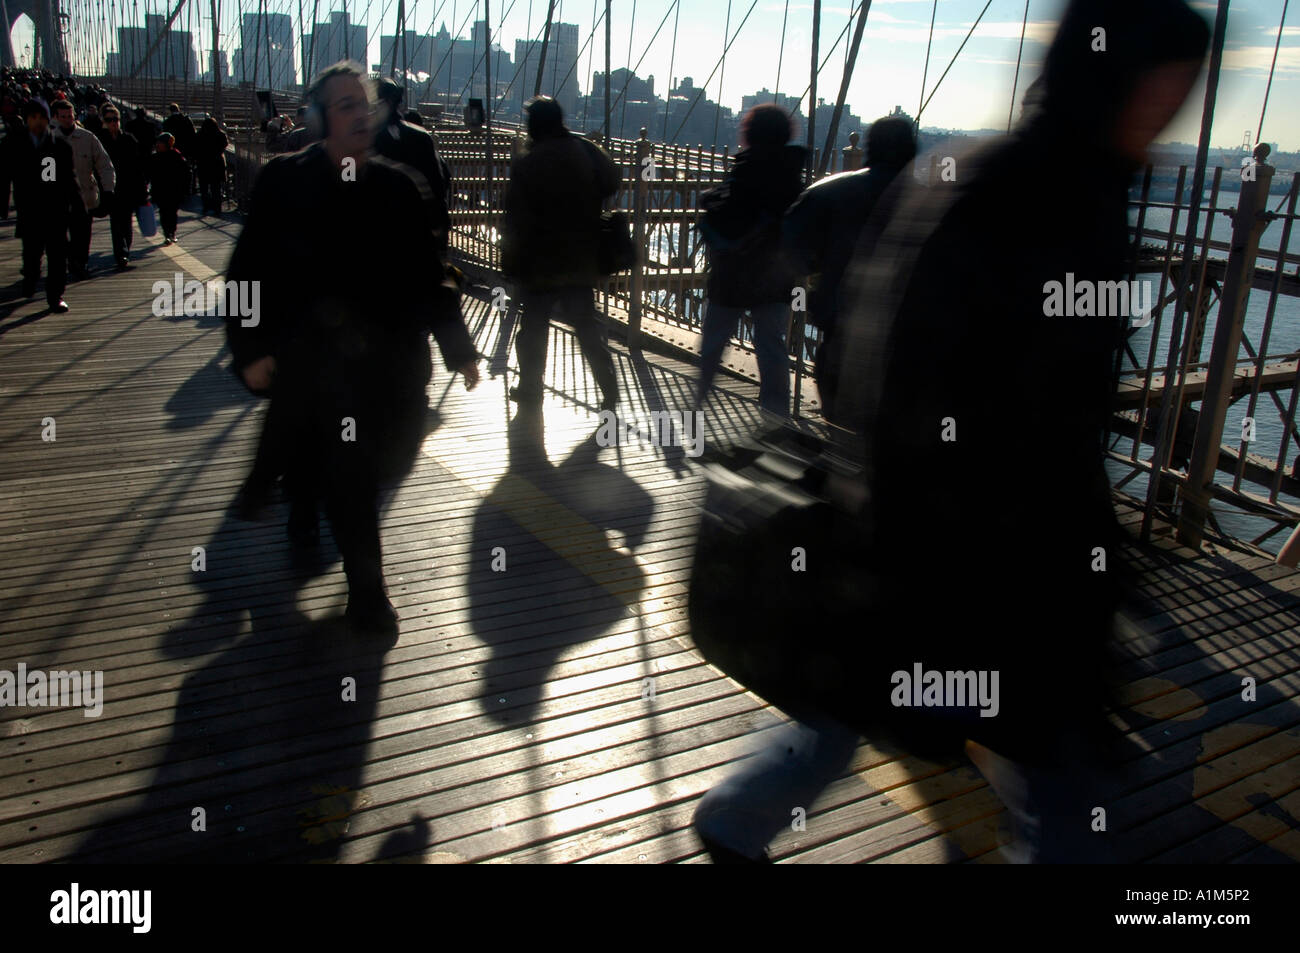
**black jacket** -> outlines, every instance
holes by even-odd
[[[196,134],[194,144],[195,153],[194,157],[199,174],[206,177],[220,177],[224,175],[226,167],[226,150],[229,143],[227,134],[213,122],[205,121]]]
[[[459,367],[477,357],[458,305],[438,290],[443,276],[432,237],[421,216],[410,213],[423,199],[409,168],[377,156],[360,166],[355,182],[344,182],[320,142],[300,152],[272,158],[258,176],[250,202],[250,211],[228,267],[228,280],[261,282],[261,316],[257,327],[244,327],[238,318],[226,319],[234,373],[267,354],[290,373],[296,367],[324,382],[335,379],[363,389],[421,391],[432,375],[428,333],[433,332],[448,369]],[[429,276],[429,282],[387,280],[392,274]]]
[[[604,201],[616,193],[621,182],[619,169],[601,147],[568,132],[561,136],[533,142],[527,152],[514,161],[506,191],[503,230],[503,258],[513,259],[506,265],[523,288],[538,290],[571,287],[593,287],[602,280],[598,259],[601,212]]]
[[[431,227],[437,235],[440,248],[445,250],[449,228],[448,197],[449,183],[444,176],[443,165],[438,156],[433,138],[427,131],[401,119],[380,128],[376,137],[375,148],[380,155],[405,164],[422,175],[431,193],[427,207],[431,212]]]
[[[834,327],[838,310],[839,289],[846,268],[853,254],[860,233],[880,198],[899,171],[899,167],[880,164],[870,168],[831,176],[812,185],[800,195],[786,212],[782,228],[783,246],[790,261],[800,275],[817,275],[816,289],[810,294],[808,310],[811,323],[825,331]]]
[[[781,248],[781,218],[802,190],[802,175],[806,152],[801,146],[788,145],[779,147],[753,148],[738,152],[723,183],[699,198],[705,213],[700,228],[709,253],[708,299],[720,305],[746,307],[782,301],[789,302],[799,276]]]
[[[156,151],[149,155],[147,167],[154,202],[161,207],[179,206],[189,191],[189,171],[185,160],[178,150],[174,149],[162,152]]]
[[[36,234],[60,234],[66,231],[72,209],[81,209],[81,200],[76,178],[72,152],[68,143],[49,132],[39,143],[33,143],[30,133],[24,128],[19,132],[8,135],[0,148],[0,178],[7,192],[9,181],[13,183],[14,204],[17,215],[16,234],[20,236]]]
[[[114,201],[118,207],[134,209],[148,202],[148,188],[138,143],[133,135],[122,131],[115,139],[105,128],[98,133],[100,139],[109,155],[116,173]]]
[[[167,116],[162,122],[162,131],[172,134],[175,139],[175,146],[184,156],[189,157],[193,151],[193,144],[196,133],[194,125],[191,119],[182,113],[175,113]]]
[[[146,159],[154,151],[157,137],[161,131],[157,123],[146,117],[130,119],[122,123],[122,129],[135,137],[142,160]]]

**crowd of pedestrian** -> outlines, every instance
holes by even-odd
[[[201,185],[203,214],[222,214],[228,137],[212,117],[206,117],[198,131],[175,102],[159,127],[141,107],[128,120],[105,89],[42,69],[0,69],[0,112],[4,136],[0,146],[0,212],[7,218],[12,187],[17,236],[23,241],[21,296],[34,297],[44,261],[46,301],[53,312],[64,313],[70,309],[63,296],[68,281],[84,281],[95,275],[88,261],[94,218],[108,218],[116,270],[129,270],[137,214],[149,219],[151,201],[162,223],[165,245],[176,241],[178,209],[192,192],[196,174]]]
[[[694,826],[716,861],[763,862],[768,842],[846,768],[862,736],[890,736],[925,754],[950,754],[970,740],[982,751],[978,763],[1012,813],[1021,860],[1102,860],[1101,840],[1088,837],[1088,800],[1104,738],[1103,652],[1120,595],[1118,576],[1089,569],[1095,547],[1119,551],[1102,449],[1124,316],[1061,321],[1045,318],[1041,289],[1054,278],[1115,281],[1125,268],[1127,186],[1150,144],[1190,94],[1209,40],[1208,27],[1184,0],[1072,0],[1017,130],[962,159],[957,181],[924,183],[915,173],[916,131],[909,120],[882,117],[867,134],[866,167],[812,185],[791,117],[774,103],[748,110],[726,179],[700,199],[709,266],[695,409],[705,408],[727,343],[750,316],[764,413],[777,422],[790,415],[790,327],[808,290],[807,318],[822,334],[814,365],[838,463],[819,483],[801,475],[800,493],[817,489],[817,505],[785,505],[745,537],[731,523],[702,539],[691,580],[690,617],[697,644],[720,646],[730,674],[792,716],[793,726],[699,803]],[[447,260],[451,177],[429,133],[402,113],[403,89],[340,62],[317,76],[294,123],[278,116],[268,130],[279,154],[260,171],[226,277],[260,285],[261,319],[226,318],[232,370],[250,392],[269,399],[255,463],[232,508],[240,519],[260,519],[281,478],[289,503],[288,539],[297,553],[316,549],[322,515],[332,526],[348,581],[347,619],[358,632],[396,635],[399,619],[384,586],[379,516],[383,494],[408,474],[424,435],[434,336],[445,368],[476,386],[479,359],[460,308],[461,275]],[[527,415],[542,403],[551,317],[571,325],[608,411],[619,405],[619,386],[593,290],[609,272],[610,206],[624,175],[599,145],[570,131],[555,100],[539,96],[526,104],[528,147],[514,159],[503,200],[501,260],[519,298],[518,382],[509,395]],[[198,159],[206,207],[227,140],[210,119],[197,132],[175,106],[146,162],[96,92],[36,74],[4,146],[23,228],[25,283],[46,250],[54,307],[65,255],[74,274],[84,276],[91,213],[107,205],[118,251],[130,253],[129,211],[148,180],[172,241],[190,152]],[[941,700],[914,711],[889,691],[890,672],[909,671],[918,658],[939,671],[1002,674],[994,719]],[[1001,435],[1013,407],[1056,477],[1010,494],[999,492]],[[1041,197],[1060,177],[1079,184],[1026,250],[1019,235]],[[933,597],[936,551],[971,554],[942,599]],[[791,543],[820,560],[816,573],[790,573]],[[1089,52],[1099,24],[1109,39],[1104,58]],[[1032,536],[1039,544],[1031,561],[1015,553]],[[59,172],[48,184],[38,172],[49,159]],[[1056,520],[1045,541],[1039,523],[1048,511]],[[1019,570],[1011,605],[1005,569]],[[6,123],[14,75],[4,74]],[[51,94],[58,134],[48,132]]]

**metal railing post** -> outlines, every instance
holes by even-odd
[[[1246,305],[1262,234],[1268,223],[1267,204],[1274,168],[1266,163],[1269,146],[1256,146],[1252,180],[1243,180],[1237,209],[1233,219],[1233,236],[1226,266],[1214,339],[1186,483],[1181,490],[1182,505],[1178,521],[1178,540],[1194,548],[1200,547],[1209,506],[1210,492],[1217,468],[1238,353],[1241,344]]]
[[[644,265],[649,256],[646,247],[646,212],[648,185],[643,174],[644,160],[649,154],[650,144],[646,138],[647,131],[643,126],[636,144],[636,161],[633,169],[634,183],[633,231],[634,243],[638,251],[637,261],[632,266],[629,289],[629,317],[627,341],[629,348],[639,347],[639,339],[642,317],[642,300],[644,288]]]

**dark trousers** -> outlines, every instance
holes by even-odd
[[[91,237],[92,216],[78,205],[71,212],[68,228],[69,237],[67,249],[67,263],[69,270],[75,274],[84,271],[87,267]]]
[[[520,370],[520,390],[535,394],[541,393],[548,350],[550,313],[558,307],[561,320],[574,328],[582,352],[603,395],[608,397],[617,394],[617,385],[612,356],[609,350],[604,327],[596,315],[592,289],[587,286],[544,291],[523,290],[520,297],[522,311],[516,342],[516,349]]]
[[[286,367],[267,416],[255,471],[263,466],[268,473],[282,465],[285,469],[285,486],[293,506],[305,510],[324,509],[343,560],[350,593],[364,597],[384,590],[379,525],[381,492],[398,484],[410,471],[424,436],[427,402],[423,386],[388,386],[345,368],[307,378]],[[351,418],[354,440],[343,440],[343,418]]]
[[[200,181],[202,200],[202,205],[205,211],[209,209],[220,215],[223,199],[222,190],[224,175],[216,172],[209,172],[200,174]]]
[[[158,204],[159,215],[163,232],[166,238],[174,238],[177,227],[178,210],[179,206],[175,204]]]
[[[24,284],[32,288],[41,274],[41,260],[44,255],[48,260],[48,272],[46,282],[46,296],[48,304],[53,305],[61,299],[66,286],[67,258],[66,239],[62,232],[33,234],[22,235],[23,264],[22,269]]]
[[[133,241],[133,221],[134,209],[129,207],[119,205],[114,207],[110,214],[110,225],[114,258],[119,261],[123,258],[127,258]]]

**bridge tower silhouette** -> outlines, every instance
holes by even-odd
[[[0,44],[0,66],[15,66],[15,58],[12,46],[12,30],[18,17],[25,13],[32,21],[35,27],[38,52],[37,65],[65,75],[70,71],[64,35],[68,25],[68,15],[61,10],[59,0],[0,0],[0,12],[5,24],[4,40]]]

